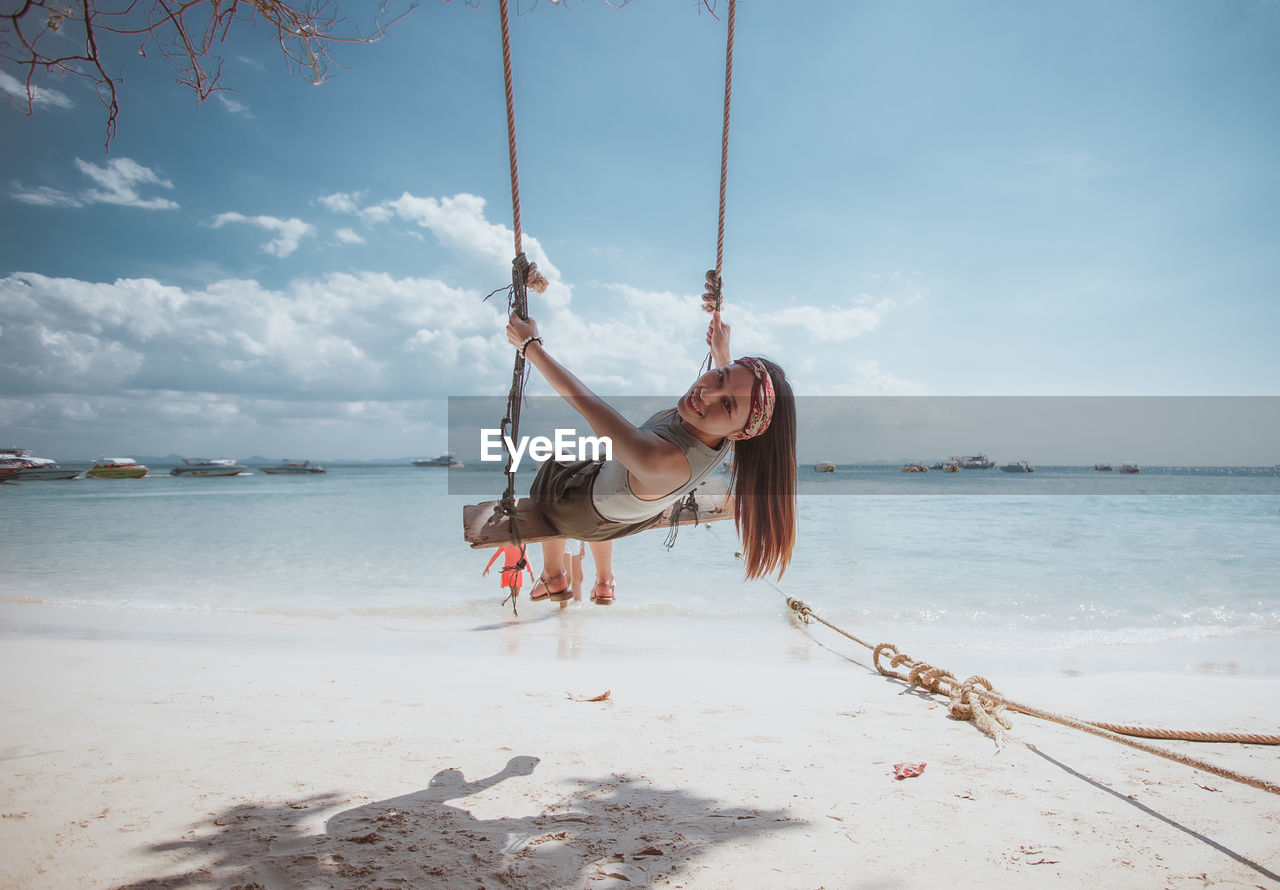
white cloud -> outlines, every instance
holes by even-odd
[[[14,181],[11,194],[14,198],[24,203],[40,206],[82,207],[84,203],[73,195],[55,188],[45,186],[27,187],[20,182]]]
[[[389,221],[394,218],[394,213],[389,207],[378,205],[358,210],[359,215],[366,223],[373,224],[384,223]]]
[[[32,106],[49,106],[61,108],[70,108],[75,107],[74,101],[64,93],[53,89],[41,86],[36,86],[31,90],[30,101]],[[0,70],[0,91],[23,103],[28,102],[28,92],[25,84],[6,72]]]
[[[362,198],[364,192],[338,192],[318,198],[320,204],[332,212],[352,214],[358,212],[358,203]]]
[[[380,205],[393,226],[398,219],[442,243],[464,262],[458,278],[475,286],[461,289],[436,278],[397,278],[383,273],[334,274],[271,288],[253,280],[221,279],[202,287],[175,287],[148,278],[96,283],[20,272],[0,279],[0,415],[40,401],[57,406],[14,429],[152,428],[156,436],[178,436],[199,429],[217,442],[218,430],[238,430],[237,436],[281,437],[292,423],[304,441],[314,441],[318,429],[355,436],[362,422],[385,441],[440,427],[441,400],[450,395],[504,395],[510,383],[512,350],[502,331],[506,310],[501,293],[484,302],[488,282],[509,278],[509,230],[484,219],[484,201],[466,194],[437,200],[406,195]],[[681,394],[695,378],[706,352],[699,294],[648,290],[625,284],[590,284],[590,312],[575,311],[571,291],[551,262],[538,260],[553,283],[547,294],[530,296],[548,350],[602,396],[665,396]],[[801,393],[814,394],[840,381],[830,394],[919,392],[919,388],[864,358],[855,359],[840,345],[873,329],[894,301],[864,297],[850,306],[826,308],[797,306],[772,312],[735,302],[725,317],[733,326],[734,353],[779,357]],[[229,212],[213,218],[212,225],[251,224],[276,236],[264,249],[284,257],[315,230],[301,221]],[[368,219],[352,192],[319,200]],[[552,392],[536,373],[530,381],[530,395]],[[338,241],[361,237],[354,230],[338,229]],[[527,249],[543,256],[535,240],[526,237]],[[374,454],[395,454],[376,444]]]
[[[312,225],[296,218],[284,219],[262,215],[250,217],[237,212],[226,212],[215,217],[211,224],[216,229],[228,223],[234,222],[251,224],[268,231],[276,233],[276,237],[262,246],[264,252],[280,258],[288,257],[297,250],[302,239],[314,235],[316,229]]]
[[[445,198],[420,197],[404,192],[400,197],[383,205],[399,218],[431,231],[438,241],[461,258],[477,259],[482,263],[509,270],[514,248],[513,231],[504,225],[488,222],[484,212],[486,202],[483,198],[465,193]],[[542,268],[546,261],[544,256],[535,256],[535,252],[539,253],[534,239],[526,239],[525,253]]]
[[[352,229],[344,227],[335,231],[335,237],[339,243],[348,244],[361,244],[365,243],[365,239],[359,234]]]
[[[466,393],[497,386],[510,374],[511,351],[502,337],[502,310],[481,301],[483,294],[460,291],[432,279],[396,279],[383,274],[335,274],[318,281],[296,281],[283,290],[271,290],[249,280],[222,280],[201,289],[184,289],[141,278],[99,283],[21,273],[0,278],[0,393],[97,395],[125,390],[166,390],[247,395],[293,400],[334,399],[389,400]]]
[[[514,241],[512,228],[488,221],[485,214],[486,200],[466,192],[442,198],[416,196],[406,191],[399,198],[361,207],[363,192],[340,192],[320,198],[321,204],[336,212],[355,213],[367,224],[373,225],[390,223],[398,219],[426,230],[463,263],[468,280],[500,282],[509,280]],[[561,273],[552,263],[537,239],[525,232],[521,246],[531,262],[535,263],[552,286],[542,297],[544,303],[560,306],[568,303],[571,291],[561,283]]]
[[[139,187],[151,185],[172,189],[173,184],[157,175],[154,171],[128,158],[115,158],[100,166],[76,158],[75,163],[79,170],[94,181],[99,186],[76,193],[48,186],[29,186],[17,181],[12,182],[11,194],[15,199],[28,204],[40,206],[77,208],[96,203],[104,203],[153,210],[165,210],[178,209],[178,203],[165,198],[143,198],[139,193]]]
[[[874,303],[864,296],[859,305],[843,308],[836,306],[825,308],[810,306],[789,307],[764,316],[770,325],[799,327],[809,336],[817,340],[829,342],[848,342],[876,329],[885,313],[894,303],[884,298]]]
[[[177,209],[179,204],[164,198],[143,199],[138,192],[138,186],[157,185],[164,188],[173,188],[173,184],[157,175],[154,171],[128,158],[118,158],[110,160],[102,167],[76,158],[75,163],[78,169],[97,183],[99,188],[89,190],[81,196],[85,203],[106,203],[148,209]]]
[[[217,99],[228,112],[242,116],[250,119],[254,118],[253,113],[245,103],[234,97],[226,91],[220,90],[213,93]]]

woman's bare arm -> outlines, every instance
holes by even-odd
[[[638,428],[592,391],[573,374],[550,355],[538,339],[526,345],[525,357],[547,381],[586,421],[596,435],[610,437],[613,457],[627,468],[632,477],[635,493],[640,496],[660,496],[683,484],[690,478],[691,470],[688,460],[678,448],[654,433]],[[518,348],[529,336],[538,337],[537,322],[521,320],[513,314],[507,328],[508,340]]]

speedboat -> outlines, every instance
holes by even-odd
[[[0,474],[0,478],[16,481],[51,480],[73,479],[84,472],[84,468],[73,468],[61,467],[52,459],[34,456],[26,449],[10,448],[0,450],[0,467],[10,471]]]
[[[429,459],[424,458],[414,459],[410,462],[415,466],[422,467],[437,467],[462,468],[464,465],[458,461],[452,453],[446,453],[435,458]]]
[[[63,467],[55,463],[50,465],[21,469],[14,475],[7,478],[20,481],[43,480],[66,480],[76,478],[85,472],[84,468],[73,468]]]
[[[170,475],[177,476],[211,477],[218,476],[236,476],[244,469],[237,465],[233,459],[185,458],[181,464],[171,469]]]
[[[928,472],[928,468],[922,464],[918,463],[909,463],[903,465],[899,468],[902,473],[924,473]]]
[[[834,464],[828,461],[819,461],[814,466],[814,471],[821,473],[834,473],[836,468]]]
[[[284,460],[279,465],[258,467],[259,470],[267,474],[288,474],[292,475],[311,474],[322,474],[328,471],[319,465],[311,465],[309,460],[295,461]]]
[[[1016,461],[1001,466],[1000,468],[1003,472],[1012,473],[1034,473],[1034,468],[1026,461]]]
[[[975,455],[952,458],[959,465],[961,469],[989,469],[996,466],[995,462],[991,460],[984,454]]]
[[[1122,474],[1138,474],[1140,471],[1138,464],[1129,462],[1121,464],[1118,472]]]
[[[147,466],[137,464],[134,460],[127,458],[113,458],[104,456],[94,461],[94,466],[87,471],[87,478],[102,478],[106,479],[127,478],[143,478],[149,471]]]

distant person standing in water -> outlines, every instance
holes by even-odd
[[[500,586],[508,590],[508,597],[514,605],[522,585],[523,571],[528,571],[531,581],[536,580],[526,559],[523,546],[505,545],[497,548],[482,573],[482,577],[487,576],[492,565],[500,556],[504,557],[504,564],[500,579]]]

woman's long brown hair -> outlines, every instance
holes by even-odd
[[[793,392],[782,368],[772,361],[760,358],[770,375],[775,390],[775,403],[770,425],[762,435],[734,442],[734,460],[730,486],[734,497],[736,527],[743,544],[747,578],[755,578],[775,571],[780,578],[790,561],[796,538],[796,414]]]

